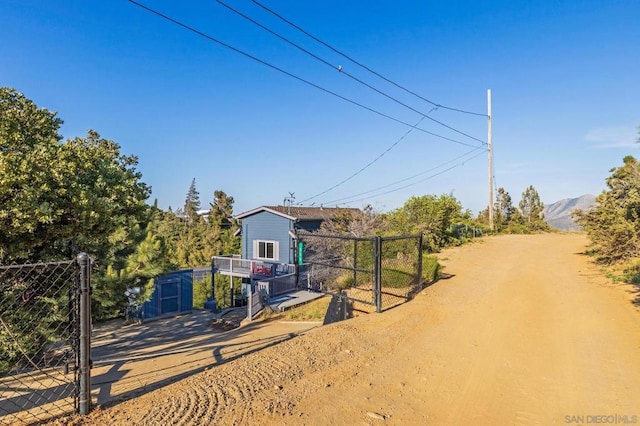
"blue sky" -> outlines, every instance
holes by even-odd
[[[85,135],[90,128],[121,144],[123,153],[139,156],[139,169],[161,207],[180,207],[193,177],[205,206],[212,199],[214,190],[221,189],[236,199],[236,213],[262,205],[281,204],[291,191],[298,202],[359,207],[369,203],[382,212],[398,207],[412,195],[451,193],[475,213],[488,205],[487,159],[481,143],[424,118],[417,127],[467,145],[451,142],[398,123],[314,88],[166,21],[124,0],[51,2],[31,0],[0,0],[0,85],[14,87],[41,106],[53,110],[65,121],[61,132],[66,139]],[[479,113],[487,113],[487,88],[492,90],[494,151],[496,186],[505,188],[517,202],[526,186],[535,185],[545,203],[601,191],[611,168],[620,165],[624,155],[640,155],[635,140],[640,119],[640,3],[636,1],[514,1],[494,2],[378,0],[374,2],[259,0],[268,7],[377,72],[435,103]],[[139,0],[146,5],[211,36],[337,94],[406,123],[415,124],[424,114],[485,142],[487,138],[487,118],[436,108],[380,79],[310,39],[247,0],[225,0],[230,5],[343,70],[339,72],[269,34],[220,5],[216,0],[183,2],[164,0]],[[412,108],[405,107],[348,78],[350,74]],[[317,196],[362,169],[393,145],[392,149],[356,176],[324,194]]]

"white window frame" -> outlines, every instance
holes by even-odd
[[[273,261],[279,261],[279,242],[272,240],[253,240],[253,256],[255,259]],[[261,243],[265,244],[265,256],[268,250],[266,248],[266,244],[273,244],[273,258],[265,257],[260,257],[259,247]]]

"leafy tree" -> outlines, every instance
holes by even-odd
[[[522,194],[522,198],[519,204],[520,211],[526,222],[530,224],[543,217],[543,213],[544,205],[541,201],[538,193],[534,187],[531,184]]]
[[[209,222],[210,223],[220,227],[235,225],[238,225],[233,217],[233,209],[234,199],[232,196],[228,196],[223,190],[216,190],[214,193],[214,199],[212,203],[210,203]]]
[[[424,233],[424,245],[432,251],[437,251],[450,244],[457,242],[453,231],[453,225],[459,222],[470,220],[470,213],[463,210],[461,205],[457,199],[451,195],[426,195],[418,197],[413,196],[400,208],[391,212],[386,216],[389,223],[390,232],[404,235]]]
[[[126,295],[127,290],[138,288],[136,303],[142,303],[151,296],[154,286],[154,281],[157,276],[176,269],[177,265],[171,261],[168,249],[163,238],[159,237],[150,230],[148,230],[144,239],[135,246],[135,250],[127,256],[122,268],[118,269],[112,264],[107,267],[106,273],[98,275],[94,281],[93,301],[94,319],[106,319],[124,315],[129,301]],[[153,228],[150,224],[149,229]]]
[[[640,257],[640,163],[632,156],[625,156],[621,167],[611,169],[611,174],[606,180],[607,190],[603,191],[597,198],[597,205],[588,211],[578,211],[574,214],[578,222],[588,234],[598,253],[600,260],[608,263]]]
[[[163,239],[167,248],[167,252],[172,262],[183,268],[209,265],[213,256],[240,253],[240,238],[234,235],[238,225],[232,216],[234,199],[223,191],[217,190],[214,194],[214,199],[210,206],[209,214],[203,219],[198,216],[190,225],[181,210],[176,213],[172,212],[170,207],[168,211],[156,210],[153,216],[152,227],[153,232]],[[195,188],[195,183],[193,181],[186,198],[192,200]]]
[[[205,257],[209,262],[211,257],[239,253],[240,249],[240,238],[233,235],[238,228],[238,224],[235,218],[233,218],[233,211],[234,197],[227,195],[223,190],[215,190],[213,201],[210,205],[210,210],[203,236],[205,240]]]
[[[112,141],[101,138],[97,132],[90,130],[86,137],[63,141],[58,131],[63,121],[56,117],[56,113],[40,107],[12,88],[0,88],[0,263],[28,261],[68,260],[79,250],[88,252],[95,261],[94,283],[103,283],[109,269],[122,267],[144,234],[143,230],[149,218],[149,210],[145,203],[151,189],[141,181],[141,175],[136,169],[138,158],[121,154],[119,145]],[[68,305],[68,295],[64,294],[45,295],[32,302],[39,307],[31,311],[36,316],[29,319],[38,325],[17,336],[29,350],[30,355],[35,355],[52,336],[46,332],[54,321],[65,321],[63,306]],[[117,286],[99,286],[93,298],[98,312],[121,295]],[[16,286],[3,282],[0,300],[10,303],[21,302],[15,295]],[[1,312],[18,311],[10,307],[2,307]],[[8,348],[0,342],[0,353]],[[102,298],[98,297],[101,290],[105,290]]]
[[[1,88],[0,96],[0,261],[17,260],[40,260],[70,258],[75,247],[96,256],[108,253],[109,236],[134,222],[144,222],[146,218],[146,201],[150,190],[141,180],[141,174],[136,171],[137,157],[121,155],[119,144],[100,137],[97,132],[91,130],[85,138],[77,138],[61,143],[58,131],[62,121],[46,109],[41,109],[13,89]]]
[[[140,294],[139,301],[147,300],[152,291],[155,277],[176,268],[176,264],[172,263],[168,255],[167,248],[162,238],[149,231],[143,241],[137,245],[135,252],[128,257],[126,268],[122,271],[126,278],[132,280],[131,286],[139,286],[144,288]]]
[[[164,239],[167,250],[171,258],[175,260],[176,258],[176,245],[185,226],[184,220],[177,216],[170,208],[166,211],[159,209],[152,214],[152,219],[149,225],[151,231]]]
[[[536,189],[531,185],[526,188],[522,195],[522,198],[519,205],[523,223],[526,231],[546,231],[550,230],[550,226],[545,222],[543,212],[544,206]]]
[[[500,187],[497,192],[494,207],[494,231],[498,233],[525,234],[534,231],[546,231],[550,229],[549,225],[544,221],[544,217],[542,213],[544,206],[540,199],[539,195],[533,186],[529,186],[524,190],[518,209],[514,207],[511,196],[504,188]],[[489,224],[488,213],[488,208],[478,213],[477,222],[486,231]]]
[[[503,187],[499,187],[497,192],[494,210],[494,228],[499,232],[505,229],[511,222],[513,215],[517,212],[513,205],[511,196]]]

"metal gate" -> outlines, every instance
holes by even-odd
[[[365,311],[375,311],[380,312],[407,301],[422,288],[422,235],[360,238],[345,236],[315,233],[299,232],[297,235],[298,243],[302,245],[298,250],[299,262],[299,286],[333,295],[340,295]]]
[[[82,253],[77,260],[61,262],[0,266],[0,424],[19,424],[40,423],[59,416],[77,413],[88,414],[90,402],[89,356],[90,340],[90,258]]]

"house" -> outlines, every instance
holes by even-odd
[[[323,221],[335,218],[340,213],[362,214],[359,209],[316,207],[284,206],[263,206],[237,215],[236,219],[241,220],[242,224],[239,232],[242,237],[242,247],[241,258],[259,260],[287,264],[296,264],[296,250],[295,231],[302,230],[311,232],[319,229]]]
[[[271,296],[295,290],[297,285],[296,278],[297,250],[296,231],[301,230],[310,232],[318,230],[323,222],[344,213],[361,214],[359,209],[289,206],[262,206],[237,215],[234,219],[241,220],[241,226],[237,233],[241,238],[241,256],[217,257],[213,259],[213,272],[242,278],[243,293],[248,294],[256,291],[256,282],[269,283],[267,293]]]

